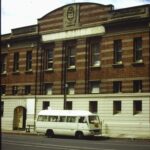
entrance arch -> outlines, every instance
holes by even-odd
[[[14,130],[25,130],[26,122],[26,108],[22,107],[23,106],[19,106],[15,108],[14,111],[13,127]]]

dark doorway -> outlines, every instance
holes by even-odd
[[[19,106],[15,108],[14,111],[13,127],[14,130],[25,130],[26,122],[26,109],[24,107],[20,106]]]

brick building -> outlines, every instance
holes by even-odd
[[[146,5],[122,9],[115,10],[112,5],[104,5],[93,3],[73,3],[56,9],[39,19],[36,25],[13,29],[10,34],[1,35],[1,88],[2,102],[1,100],[2,130],[13,130],[20,129],[24,130],[27,124],[31,124],[35,125],[35,119],[38,112],[49,107],[53,109],[70,109],[79,110],[77,109],[88,110],[99,114],[103,125],[103,134],[110,136],[125,137],[129,136],[136,137],[143,137],[150,138],[150,47],[150,5]]]

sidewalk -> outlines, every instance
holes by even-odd
[[[29,132],[18,130],[1,130],[1,133],[10,134],[19,134],[22,135],[20,134],[27,135],[39,135],[34,131]]]

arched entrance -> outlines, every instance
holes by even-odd
[[[14,130],[24,130],[25,129],[26,121],[26,109],[24,107],[20,106],[19,106],[15,108],[14,111],[13,127]]]

